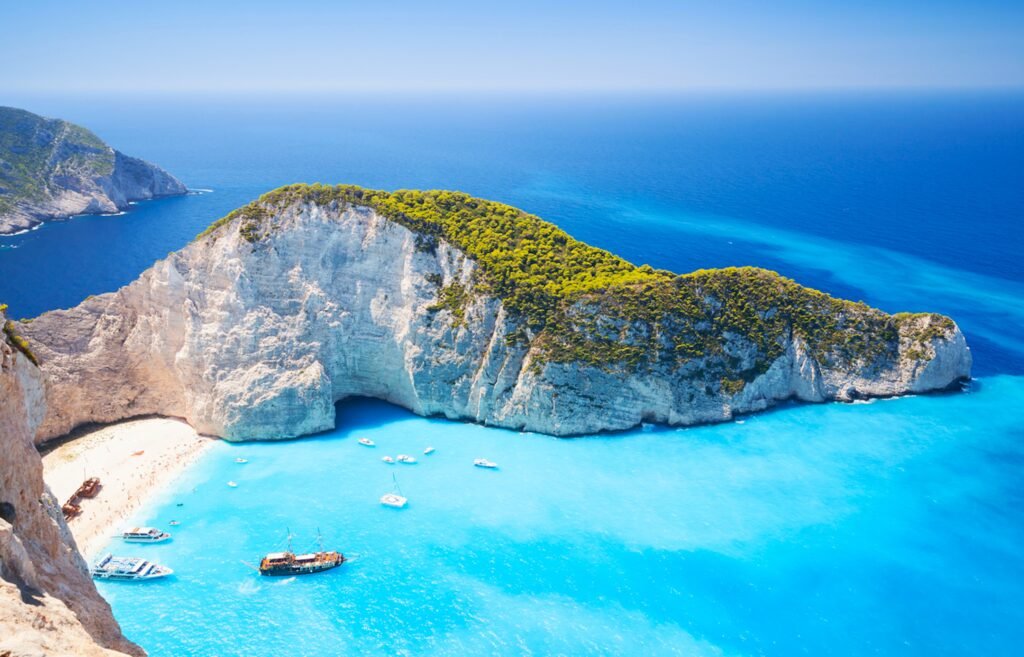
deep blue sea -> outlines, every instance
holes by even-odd
[[[968,392],[848,405],[791,405],[735,423],[679,430],[656,427],[618,435],[564,440],[415,417],[377,401],[343,401],[336,431],[287,443],[219,445],[137,520],[162,525],[180,519],[172,543],[136,548],[177,570],[173,579],[143,585],[101,584],[128,636],[157,656],[386,655],[837,655],[1019,655],[1024,634],[1024,95],[961,95],[698,96],[671,98],[439,98],[435,97],[1,98],[0,102],[83,123],[120,150],[159,163],[203,194],[139,204],[124,216],[80,218],[0,240],[0,297],[16,316],[31,316],[121,286],[225,213],[273,187],[292,182],[354,183],[377,188],[449,188],[507,202],[555,222],[577,237],[640,263],[681,271],[724,265],[764,265],[811,286],[894,311],[940,311],[958,320],[973,349],[976,379]],[[246,566],[280,545],[288,527],[307,546],[317,532],[355,559],[317,578],[262,579]],[[402,512],[382,508],[376,498],[391,489],[393,472],[411,504]],[[379,456],[404,452],[419,456],[428,444],[438,449],[415,466],[387,466]],[[502,464],[495,473],[471,467],[478,455]],[[374,451],[356,444],[361,435],[378,441]]]

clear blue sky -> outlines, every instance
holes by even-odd
[[[277,0],[177,0],[155,4],[141,0],[28,0],[5,2],[0,10],[0,91],[12,92],[446,90],[623,90],[1024,87],[1024,0],[862,0],[690,1],[632,0],[628,2],[529,0],[502,3],[435,0]]]

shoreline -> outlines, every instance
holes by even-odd
[[[44,480],[60,504],[65,503],[87,477],[100,477],[102,487],[97,497],[81,501],[82,514],[67,523],[82,556],[90,563],[115,534],[121,532],[130,517],[154,499],[213,447],[219,439],[200,435],[183,420],[168,418],[145,418],[122,422],[93,429],[57,446],[43,456]]]

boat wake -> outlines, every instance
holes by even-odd
[[[259,584],[254,580],[248,579],[245,580],[238,586],[237,591],[240,595],[249,596],[256,594],[261,588]]]

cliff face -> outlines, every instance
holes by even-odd
[[[347,187],[342,198],[327,188],[287,188],[230,216],[207,235],[158,263],[120,291],[88,299],[76,308],[48,313],[22,326],[47,372],[49,405],[37,439],[60,435],[83,422],[108,422],[143,413],[182,416],[200,431],[233,439],[272,439],[298,436],[334,427],[334,402],[354,394],[384,399],[416,412],[562,436],[630,428],[645,420],[680,425],[724,420],[792,398],[814,402],[945,389],[970,374],[970,353],[955,323],[938,315],[888,315],[860,304],[838,301],[762,269],[712,270],[681,276],[637,267],[579,243],[534,217],[514,215],[513,231],[543,231],[566,259],[585,263],[557,281],[536,280],[532,273],[551,264],[541,256],[533,270],[516,254],[504,270],[493,247],[464,237],[461,217],[440,227],[397,212],[379,199],[356,203]],[[458,195],[458,204],[508,214],[512,209]],[[582,282],[591,270],[613,271],[613,275]],[[544,241],[515,243],[528,251]],[[510,285],[519,270],[530,276]],[[497,218],[479,224],[490,230]],[[570,293],[553,292],[562,283]]]
[[[108,656],[145,653],[123,637],[107,603],[99,595],[62,517],[59,504],[44,485],[42,462],[31,440],[45,410],[42,375],[27,357],[0,335],[0,655],[41,655]],[[0,309],[0,323],[6,320]]]
[[[64,121],[44,118],[22,110],[0,107],[0,234],[16,232],[30,228],[43,221],[64,218],[74,215],[114,212],[126,209],[131,201],[183,194],[188,192],[182,183],[162,169],[139,159],[127,156],[111,148],[88,130]]]

